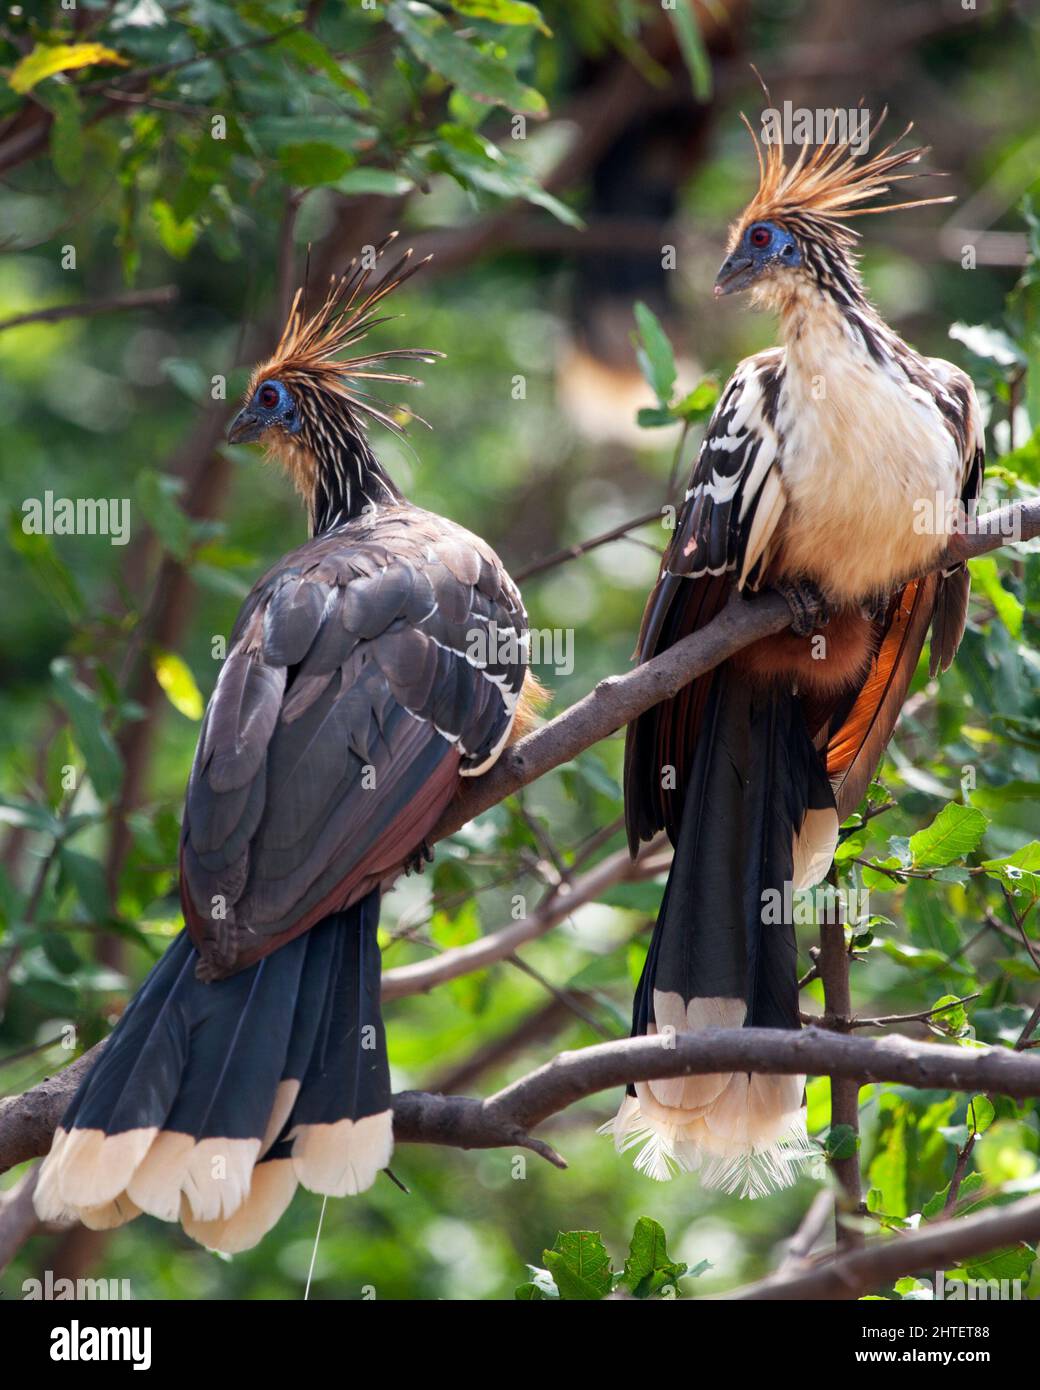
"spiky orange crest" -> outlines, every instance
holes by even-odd
[[[911,132],[912,122],[902,133],[871,158],[861,158],[850,140],[835,140],[837,112],[831,122],[827,140],[817,145],[802,144],[793,163],[788,164],[782,142],[763,142],[744,114],[740,115],[754,142],[759,171],[759,186],[756,194],[731,230],[731,251],[751,223],[762,221],[794,222],[807,221],[825,227],[841,244],[851,244],[857,235],[843,223],[857,216],[955,201],[950,195],[868,205],[889,191],[892,184],[919,176],[920,171],[905,168],[918,162],[930,147],[894,148]],[[887,107],[869,133],[868,143],[873,140],[887,115]]]
[[[300,390],[323,390],[340,399],[363,417],[373,418],[399,434],[401,426],[375,398],[351,385],[358,380],[378,380],[421,386],[417,377],[387,369],[382,364],[395,361],[433,362],[444,354],[428,349],[392,349],[344,359],[338,354],[363,340],[371,329],[393,316],[376,314],[377,306],[432,258],[411,263],[411,248],[373,285],[369,285],[382,254],[399,236],[395,230],[376,249],[371,259],[354,259],[343,275],[331,277],[326,296],[314,314],[307,315],[304,288],[297,289],[279,342],[272,356],[255,369],[246,394],[249,400],[262,381],[275,378]],[[388,407],[419,420],[406,406]]]

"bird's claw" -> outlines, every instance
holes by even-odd
[[[434,852],[429,843],[424,839],[419,846],[405,862],[404,869],[406,874],[417,873],[423,873],[427,863],[431,863],[434,858]]]
[[[883,622],[887,616],[891,598],[889,593],[875,595],[860,606],[864,617],[873,623]]]
[[[830,610],[822,592],[813,581],[806,579],[780,580],[775,587],[789,605],[792,613],[791,630],[797,636],[807,636],[827,624],[831,616]]]

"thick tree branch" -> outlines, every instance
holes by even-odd
[[[431,843],[452,834],[480,813],[613,733],[653,705],[676,694],[685,684],[716,666],[753,641],[780,631],[791,621],[786,601],[770,592],[747,602],[736,597],[713,622],[632,671],[604,679],[586,697],[508,749],[488,773],[469,782],[431,834]],[[936,568],[994,551],[1013,540],[1030,540],[1040,535],[1040,499],[1008,505],[978,518],[970,533],[956,536]]]
[[[919,1088],[998,1093],[1018,1099],[1040,1096],[1040,1057],[1008,1049],[966,1049],[897,1037],[870,1039],[813,1028],[796,1031],[745,1028],[676,1036],[631,1038],[564,1053],[485,1100],[404,1092],[394,1097],[395,1131],[399,1143],[430,1143],[466,1148],[485,1148],[514,1145],[545,1120],[588,1096],[644,1079],[734,1071],[838,1076],[868,1082],[894,1082]],[[46,1152],[52,1134],[75,1087],[100,1050],[101,1043],[66,1069],[23,1095],[0,1102],[0,1171]]]
[[[1036,1243],[1040,1238],[1040,1198],[1036,1196],[960,1219],[955,1222],[944,1221],[909,1234],[879,1238],[856,1252],[820,1261],[799,1274],[782,1271],[758,1283],[724,1296],[729,1300],[827,1300],[856,1299],[903,1276],[920,1272],[931,1278],[935,1271],[954,1268],[965,1260],[1023,1242]]]

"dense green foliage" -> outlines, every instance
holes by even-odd
[[[823,7],[791,0],[677,9],[659,28],[660,6],[631,0],[486,0],[292,5],[281,0],[83,0],[12,9],[0,30],[0,168],[4,169],[0,318],[173,284],[174,303],[0,329],[4,549],[0,617],[0,1095],[22,1091],[104,1034],[142,974],[181,926],[176,890],[178,815],[199,721],[237,605],[255,578],[306,531],[290,486],[251,450],[223,445],[219,429],[310,257],[325,274],[394,226],[438,259],[406,289],[378,344],[421,344],[444,352],[416,406],[435,428],[375,442],[409,496],[480,531],[514,570],[667,503],[674,454],[686,469],[716,389],[739,358],[773,340],[769,320],[707,301],[728,223],[754,185],[753,158],[737,112],[760,103],[747,56],[783,72]],[[837,857],[843,886],[870,891],[854,935],[853,1003],[864,1018],[937,1011],[905,1031],[975,1045],[1019,1045],[1040,993],[1040,710],[1037,632],[1040,556],[1035,546],[974,561],[971,621],[955,668],[939,683],[921,670],[880,777]],[[571,1165],[563,1174],[531,1155],[402,1147],[393,1165],[408,1194],[384,1179],[365,1197],[328,1206],[311,1296],[406,1298],[601,1297],[619,1282],[638,1298],[717,1291],[769,1270],[834,1158],[857,1146],[855,1136],[830,1129],[828,1081],[809,1083],[809,1127],[822,1146],[818,1174],[755,1204],[702,1191],[694,1177],[654,1186],[594,1133],[617,1099],[595,1096],[545,1128]],[[869,221],[863,272],[883,314],[913,343],[970,369],[987,412],[990,461],[984,507],[1040,490],[1040,226],[1027,196],[1036,181],[1035,28],[996,15],[928,33],[890,84],[867,57],[840,91],[915,120],[974,226],[1007,234],[1021,254],[964,261],[962,224],[936,208]],[[430,1090],[567,990],[568,1007],[461,1085],[481,1095],[564,1049],[623,1035],[662,882],[621,884],[510,961],[387,1009],[395,1086]],[[603,826],[585,867],[621,847],[620,739],[614,738],[469,826],[385,901],[385,965],[396,966],[509,924],[517,892],[533,906]],[[935,1220],[966,1145],[958,1213],[1040,1187],[1037,1105],[884,1085],[863,1090],[860,1145],[871,1229]],[[664,536],[654,522],[523,585],[534,626],[573,633],[573,658],[539,670],[561,710],[607,673],[626,669]],[[301,1297],[322,1203],[303,1192],[260,1249],[223,1261],[147,1217],[99,1242],[92,1272],[131,1280],[136,1298]],[[673,275],[616,276],[592,141],[637,89],[681,123],[711,111],[674,173],[678,205],[642,247],[652,267],[677,243]],[[26,533],[24,503],[53,497],[129,499],[130,537]],[[607,300],[639,345],[617,387],[574,383],[590,302]],[[63,1263],[61,1237],[37,1235],[16,1258],[13,1281]],[[1033,1250],[1011,1251],[998,1277],[1031,1277]],[[733,11],[733,47],[718,38],[710,9]],[[810,919],[799,933],[805,969],[816,934]],[[816,981],[802,995],[807,1013],[822,1006]]]

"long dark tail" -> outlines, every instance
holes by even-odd
[[[41,1171],[35,1197],[38,1214],[47,1221],[77,1219],[94,1228],[117,1226],[143,1211],[182,1223],[187,1232],[210,1248],[233,1252],[251,1247],[274,1225],[289,1204],[297,1184],[336,1197],[363,1191],[389,1162],[393,1143],[388,1063],[380,1011],[379,894],[377,890],[247,969],[224,980],[203,984],[195,975],[197,952],[183,932],[153,969],[70,1104]]]
[[[838,820],[823,764],[809,737],[798,698],[786,689],[755,687],[726,666],[716,676],[697,743],[674,860],[635,1000],[632,1035],[692,1032],[707,1027],[799,1028],[796,945],[791,909],[791,892],[817,884],[829,868],[836,841]],[[804,1077],[739,1074],[684,1076],[634,1085],[609,1127],[620,1151],[641,1143],[636,1167],[661,1180],[678,1170],[702,1169],[704,1183],[753,1196],[791,1182],[807,1152],[802,1105]]]

